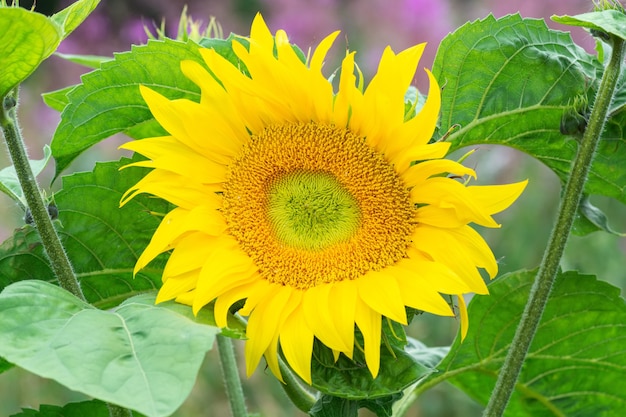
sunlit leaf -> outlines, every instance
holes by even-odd
[[[0,97],[4,97],[7,93],[29,76],[41,63],[54,52],[62,39],[62,33],[59,27],[50,21],[46,16],[17,7],[0,7],[0,51],[2,62],[0,66]]]
[[[69,102],[67,95],[75,86],[70,86],[57,90],[41,94],[45,104],[51,108],[60,112],[62,111]]]
[[[97,69],[101,67],[101,63],[113,59],[110,57],[104,56],[88,55],[68,54],[58,53],[58,52],[54,55],[66,60],[92,69]]]
[[[83,22],[96,7],[99,4],[100,0],[79,0],[74,2],[66,8],[50,17],[50,20],[58,25],[61,29],[63,38],[67,37],[72,32]]]
[[[559,274],[505,415],[517,417],[592,416],[620,416],[626,406],[626,392],[623,388],[623,380],[626,373],[626,304],[618,289],[591,276],[579,275],[575,271]],[[465,342],[456,339],[449,354],[439,366],[440,374],[433,374],[432,378],[447,379],[484,405],[488,400],[522,314],[536,271],[523,271],[504,276],[490,284],[490,296],[476,296],[469,305],[470,328]]]
[[[197,323],[169,309],[128,300],[113,311],[98,310],[62,289],[46,282],[29,280],[12,284],[0,293],[0,356],[37,375],[55,380],[69,388],[108,402],[138,411],[150,417],[169,416],[184,402],[193,387],[199,367],[207,351],[211,349],[218,328]]]

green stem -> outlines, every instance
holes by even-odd
[[[133,414],[131,410],[124,408],[108,403],[107,405],[109,412],[109,416],[112,417],[133,417]]]
[[[580,144],[562,197],[557,220],[553,230],[545,253],[520,322],[487,407],[484,412],[483,417],[498,417],[502,416],[514,389],[523,363],[541,318],[560,264],[561,257],[580,203],[588,173],[601,136],[620,73],[624,54],[624,40],[613,36],[613,49],[610,62],[603,76],[590,119]]]
[[[221,335],[217,335],[217,343],[221,366],[227,395],[233,417],[247,417],[248,415],[246,408],[244,396],[232,341],[229,337]]]
[[[18,123],[15,110],[17,99],[14,95],[18,89],[14,89],[13,92],[2,98],[2,108],[0,112],[0,122],[10,155],[14,166],[29,209],[32,215],[34,222],[55,275],[59,282],[60,286],[85,302],[85,298],[75,274],[50,217],[29,163],[20,129]]]
[[[316,402],[316,396],[303,385],[281,358],[279,358],[279,367],[284,383],[282,385],[283,389],[289,398],[296,407],[303,412],[308,413]]]

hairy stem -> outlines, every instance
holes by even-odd
[[[221,367],[225,384],[226,392],[230,404],[231,412],[234,417],[246,417],[248,416],[242,387],[232,341],[229,337],[221,335],[217,335],[217,343]]]
[[[29,209],[54,273],[59,282],[60,286],[85,302],[81,288],[49,215],[48,211],[29,163],[24,143],[18,123],[15,109],[17,100],[14,94],[17,94],[17,89],[2,98],[2,108],[0,114],[0,122],[7,146]]]
[[[562,197],[557,219],[527,303],[520,322],[487,407],[484,412],[483,417],[501,417],[504,412],[514,389],[522,366],[538,326],[554,282],[568,237],[580,203],[588,173],[601,136],[620,73],[624,54],[624,40],[613,37],[614,44],[610,62],[603,76],[593,109],[586,129],[580,144]]]

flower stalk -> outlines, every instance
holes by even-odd
[[[535,334],[557,274],[559,266],[583,193],[584,187],[594,155],[601,137],[620,74],[624,56],[624,40],[610,34],[613,41],[613,48],[611,58],[601,81],[600,86],[590,118],[577,152],[561,201],[557,219],[532,288],[521,320],[502,368],[489,402],[484,412],[483,417],[498,417],[502,416],[512,394],[524,361]]]
[[[248,417],[240,376],[238,372],[238,368],[232,341],[228,336],[218,335],[216,339],[220,360],[221,367],[227,395],[233,417]]]
[[[0,112],[0,123],[8,149],[29,209],[54,273],[61,287],[70,292],[81,300],[86,301],[69,259],[63,247],[49,215],[48,211],[29,163],[23,140],[16,115],[17,97],[17,88],[2,99],[2,108]]]

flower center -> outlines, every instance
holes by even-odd
[[[305,250],[322,250],[338,243],[348,241],[356,232],[360,223],[360,212],[357,201],[337,180],[333,175],[323,172],[313,172],[297,171],[285,175],[273,183],[268,190],[268,200],[267,215],[278,240],[289,246]]]
[[[229,167],[225,185],[223,211],[230,234],[236,238],[244,252],[253,259],[262,277],[272,282],[303,289],[325,283],[357,278],[373,270],[379,270],[396,262],[406,256],[406,251],[415,222],[415,209],[409,198],[409,191],[383,154],[370,147],[364,139],[344,129],[314,123],[269,126],[252,137]]]

